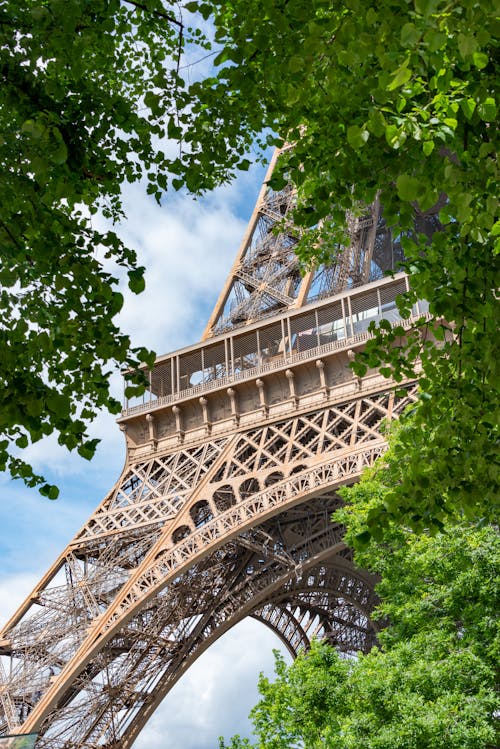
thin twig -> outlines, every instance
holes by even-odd
[[[158,16],[166,19],[168,22],[178,26],[181,30],[181,34],[183,27],[183,22],[179,21],[174,17],[162,11],[156,9],[152,10],[142,3],[134,0],[125,0],[125,2],[135,7]]]

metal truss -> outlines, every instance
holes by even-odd
[[[264,187],[242,248],[205,332],[211,342],[170,358],[161,357],[151,375],[151,402],[126,410],[119,420],[126,436],[127,462],[121,478],[0,633],[0,734],[39,732],[38,749],[128,749],[171,687],[207,647],[244,617],[251,616],[271,627],[294,656],[317,636],[326,639],[348,657],[370,650],[377,632],[369,617],[376,602],[374,576],[354,568],[339,525],[330,520],[340,501],[337,488],[352,483],[386,450],[383,423],[397,417],[416,396],[416,384],[408,382],[397,389],[373,371],[361,380],[348,367],[354,351],[366,342],[365,323],[375,315],[394,314],[394,296],[378,284],[332,304],[310,301],[314,292],[335,294],[342,287],[367,280],[384,251],[376,246],[383,229],[377,205],[365,219],[351,219],[352,245],[334,268],[313,271],[302,281],[293,249],[299,236],[290,219],[295,197],[291,187],[276,193]],[[218,331],[252,322],[266,316],[262,329],[249,326],[249,338],[213,335]],[[282,310],[307,303],[307,311],[284,319]],[[211,374],[208,383],[196,385],[195,373]]]
[[[384,219],[378,198],[361,215],[347,215],[347,228],[348,244],[335,253],[335,260],[302,273],[299,262],[294,250],[302,233],[293,223],[293,213],[297,200],[296,192],[290,184],[280,191],[274,191],[268,183],[280,154],[277,150],[272,160],[254,211],[235,262],[204,332],[204,339],[286,310],[304,306],[314,300],[338,294],[349,288],[360,286],[381,278],[389,272],[401,271],[404,255],[399,236],[393,236]],[[440,202],[427,212],[415,216],[415,231],[430,236],[439,228],[438,212],[442,206]]]
[[[294,306],[302,283],[299,261],[294,252],[300,234],[290,217],[296,203],[295,190],[289,185],[277,193],[266,186],[280,152],[275,152],[248,229],[235,262],[204,333],[205,338],[228,329],[246,324],[260,318]]]
[[[312,636],[326,637],[346,654],[369,649],[376,635],[368,617],[375,601],[372,577],[354,570],[342,539],[342,530],[329,520],[339,502],[334,488],[353,481],[384,452],[385,443],[379,429],[383,420],[397,415],[413,396],[414,386],[402,398],[388,392],[325,408],[238,432],[226,440],[215,440],[129,465],[112,493],[105,499],[4,631],[0,645],[9,669],[3,693],[4,729],[40,730],[39,747],[55,748],[129,746],[173,683],[211,642],[247,614],[256,617],[276,631],[293,653],[308,645]]]

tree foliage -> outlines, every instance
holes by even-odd
[[[186,47],[197,43],[203,53],[206,45],[198,29],[186,27],[177,4],[112,0],[6,0],[0,6],[0,166],[0,288],[0,343],[2,350],[0,369],[0,466],[55,499],[58,489],[44,482],[20,456],[20,449],[54,432],[60,444],[90,459],[98,442],[88,437],[87,424],[102,406],[118,413],[120,405],[109,393],[109,372],[118,366],[134,369],[142,362],[152,364],[155,355],[142,348],[132,350],[128,334],[120,331],[113,319],[124,303],[119,281],[124,275],[132,292],[139,293],[144,289],[144,268],[133,249],[124,245],[113,229],[100,229],[103,218],[114,224],[123,218],[121,192],[123,184],[143,179],[149,192],[158,202],[172,179],[192,190],[209,189],[227,177],[241,156],[222,142],[211,146],[207,132],[199,143],[188,137],[185,149],[167,139],[181,139],[180,113],[189,109],[194,95],[180,73]],[[131,377],[128,394],[145,389],[140,377]],[[249,134],[242,134],[240,152],[249,147]]]
[[[145,169],[155,170],[153,139],[160,131],[157,121],[140,113],[143,90],[143,68],[163,73],[162,61],[176,52],[179,31],[152,13],[143,16],[116,2],[49,1],[51,2],[3,2],[0,11],[0,114],[1,122],[0,233],[2,248],[0,260],[1,308],[0,335],[2,350],[0,373],[0,466],[31,485],[41,484],[41,491],[53,499],[57,492],[11,451],[14,445],[21,448],[55,431],[61,444],[90,458],[97,442],[87,438],[86,424],[103,405],[116,413],[121,406],[109,395],[108,376],[112,364],[132,365],[152,357],[144,350],[131,351],[129,337],[119,331],[112,319],[124,302],[118,287],[117,270],[125,268],[132,291],[139,292],[144,285],[143,272],[134,251],[124,246],[113,231],[96,230],[92,218],[98,210],[116,221],[121,215],[120,191],[122,182],[138,179]]]
[[[330,645],[316,642],[289,667],[276,655],[276,680],[261,677],[259,687],[262,697],[251,714],[259,749],[289,749],[293,747],[339,749],[435,749],[481,749],[496,746],[496,684],[500,641],[497,617],[499,590],[497,573],[500,549],[498,530],[488,525],[448,521],[441,532],[417,534],[393,521],[380,542],[371,538],[357,554],[355,561],[382,576],[377,591],[381,600],[374,617],[386,626],[379,634],[380,647],[354,659],[341,658]],[[346,491],[348,506],[337,513],[337,518],[348,524],[348,541],[359,546],[359,533],[374,506],[383,501],[389,491],[379,471],[365,476],[358,485]],[[238,749],[253,745],[237,737],[227,747]]]
[[[42,481],[11,451],[54,431],[61,443],[90,457],[95,446],[86,434],[86,423],[102,405],[117,411],[118,405],[109,395],[107,373],[114,362],[129,365],[148,358],[146,351],[131,351],[128,336],[117,329],[113,319],[123,302],[118,286],[119,271],[127,273],[132,291],[143,290],[143,269],[133,250],[124,246],[113,231],[97,230],[92,218],[98,210],[114,222],[122,218],[121,184],[145,178],[148,192],[159,201],[167,187],[199,193],[232,178],[236,169],[248,169],[251,144],[261,159],[267,145],[295,142],[272,181],[275,188],[290,178],[299,189],[298,223],[313,229],[300,250],[303,263],[332,259],[344,239],[345,211],[361,212],[378,194],[386,220],[403,239],[415,297],[429,299],[432,317],[402,341],[399,331],[380,330],[357,367],[381,365],[397,379],[413,375],[417,358],[423,362],[422,394],[413,423],[414,458],[407,466],[406,490],[414,503],[416,522],[428,511],[436,519],[452,504],[477,511],[496,485],[493,464],[498,416],[497,283],[496,123],[497,29],[493,0],[416,0],[346,1],[335,5],[327,0],[195,0],[181,4],[158,0],[67,0],[5,0],[0,9],[1,213],[1,339],[5,353],[0,371],[0,464],[32,484]],[[442,229],[429,242],[414,233],[413,213],[430,209],[439,200]],[[193,60],[210,55],[214,64],[208,73],[185,60],[187,51]],[[447,326],[452,326],[453,342],[445,339]]]

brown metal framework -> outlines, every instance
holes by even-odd
[[[340,527],[330,519],[339,503],[337,488],[355,481],[387,448],[380,425],[398,415],[415,397],[415,383],[407,383],[397,392],[375,371],[360,380],[348,368],[354,352],[369,337],[368,322],[382,318],[407,328],[413,319],[401,320],[393,299],[406,285],[405,277],[379,278],[397,252],[375,205],[364,223],[352,223],[352,243],[335,267],[318,269],[301,280],[293,249],[298,233],[287,219],[295,197],[289,188],[277,194],[264,187],[242,248],[208,325],[203,343],[159,359],[152,373],[149,398],[142,404],[128,404],[119,421],[127,442],[127,463],[119,480],[0,634],[0,734],[40,732],[37,746],[46,749],[128,749],[174,683],[213,641],[247,615],[260,620],[276,632],[293,656],[316,636],[326,638],[346,655],[371,649],[377,632],[369,617],[375,603],[374,577],[354,567]],[[270,232],[284,218],[281,234]]]
[[[383,217],[381,207],[377,199],[361,216],[348,216],[349,247],[338,249],[332,264],[314,268],[302,275],[299,262],[294,250],[301,234],[293,222],[293,210],[296,204],[296,193],[290,184],[278,193],[266,186],[280,154],[276,151],[235,261],[204,332],[203,340],[228,330],[240,327],[285,310],[297,309],[315,300],[340,294],[346,290],[383,278],[387,272],[400,270],[404,257],[399,236],[393,236]],[[439,225],[437,213],[440,206],[434,208],[416,218],[416,231],[430,236]]]

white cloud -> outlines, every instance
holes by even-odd
[[[211,200],[208,204],[176,196],[163,208],[143,199],[132,199],[127,207],[129,222],[120,232],[126,242],[138,248],[141,261],[146,267],[146,292],[137,297],[127,292],[124,308],[119,317],[120,326],[132,335],[135,345],[147,345],[161,354],[197,340],[226,277],[247,223],[234,215],[228,199],[223,196]]]

